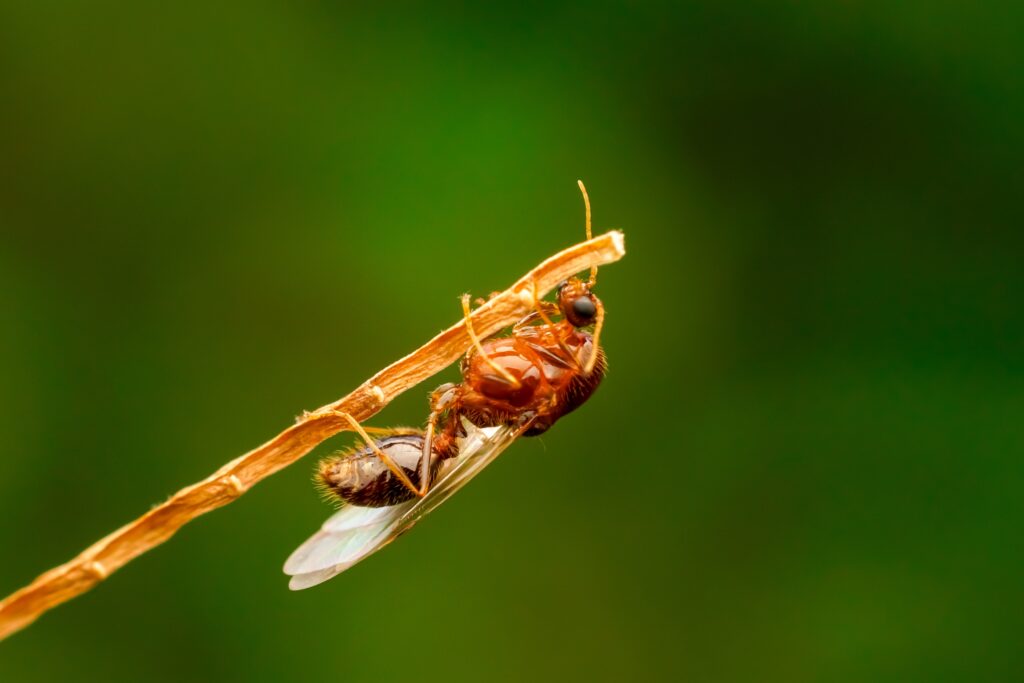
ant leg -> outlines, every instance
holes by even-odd
[[[522,418],[520,423],[513,435],[513,439],[518,438],[530,428],[539,417],[536,413],[527,417]]]
[[[341,418],[347,421],[352,429],[357,432],[367,445],[387,467],[392,474],[411,492],[418,497],[424,496],[404,472],[370,437],[367,432],[353,416],[346,412],[340,411],[326,411],[322,413],[314,413],[318,416],[333,416]]]
[[[532,324],[540,318],[544,323],[545,331],[553,337],[553,341],[558,342],[557,335],[551,332],[551,327],[553,324],[545,314],[560,314],[560,310],[556,305],[549,302],[541,301],[537,305],[543,306],[544,310],[538,309],[532,311],[518,321],[513,325],[513,334],[517,334],[524,329],[533,326]]]
[[[424,434],[424,440],[421,458],[420,486],[418,495],[425,496],[432,484],[430,475],[433,456],[433,440],[438,419],[443,412],[449,409],[454,398],[456,385],[450,384],[443,384],[432,392],[430,400],[431,406],[431,411]]]
[[[470,304],[470,294],[464,294],[461,299],[464,316],[465,325],[468,333],[478,354],[483,358],[486,363],[514,387],[519,388],[521,383],[506,370],[493,361],[483,348],[480,339],[476,334],[472,323],[469,302]]]
[[[530,293],[531,305],[535,309],[514,324],[513,329],[519,329],[525,327],[539,318],[550,328],[554,325],[553,321],[547,316],[552,315],[559,315],[561,312],[556,304],[538,299],[535,284],[531,283]]]
[[[540,317],[536,311],[532,311],[522,318],[513,325],[513,330],[517,331],[530,326],[534,322]]]
[[[424,435],[423,449],[421,459],[420,486],[418,494],[421,497],[425,496],[430,489],[432,483],[430,474],[433,457],[433,440],[437,421],[441,411],[435,410],[431,412]]]
[[[579,361],[566,344],[553,329],[555,325],[545,311],[552,311],[557,314],[562,312],[556,304],[540,300],[537,296],[537,290],[535,282],[530,282],[530,294],[534,311],[514,325],[514,330],[520,329],[525,323],[530,322],[537,316],[545,323],[547,332],[576,367],[582,371]]]
[[[435,428],[436,416],[433,412],[428,422],[427,428],[424,435],[424,440],[421,458],[420,485],[418,494],[421,498],[428,492],[431,484],[430,477],[431,467],[433,456],[432,447]]]

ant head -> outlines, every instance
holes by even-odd
[[[592,352],[582,367],[583,376],[588,376],[593,371],[600,356],[599,339],[603,325],[605,312],[602,302],[591,292],[597,281],[597,265],[590,268],[589,278],[585,281],[574,276],[560,285],[557,296],[558,307],[564,319],[577,328],[594,325],[591,341]],[[579,179],[578,184],[584,200],[585,210],[585,230],[588,241],[592,238],[591,217],[591,208],[589,198],[583,182]]]
[[[590,291],[590,284],[578,278],[574,277],[560,284],[557,296],[558,306],[563,316],[575,327],[580,328],[595,324],[602,306],[600,300]]]
[[[591,290],[595,286],[597,278],[597,267],[593,266],[590,271],[589,279],[585,281],[575,277],[571,278],[560,285],[557,297],[558,305],[562,314],[573,326],[578,328],[596,324],[598,332],[603,319],[603,305]],[[590,201],[585,187],[582,181],[578,180],[578,184],[584,200],[585,208],[585,226],[586,236],[588,240],[592,238]]]

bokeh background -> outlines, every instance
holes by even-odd
[[[284,427],[300,412],[337,398],[459,317],[458,294],[500,290],[545,256],[583,237],[583,210],[575,179],[589,183],[597,229],[624,228],[629,256],[600,272],[611,373],[591,402],[540,439],[524,440],[402,541],[319,589],[290,594],[280,564],[329,512],[309,485],[314,453],[0,645],[0,681],[563,681],[1010,681],[1024,676],[1021,530],[1024,523],[1024,269],[1024,88],[1020,10],[965,3],[520,3],[504,8],[428,3],[373,9],[314,2],[43,3],[3,0],[0,18],[0,592],[5,594]],[[453,369],[397,400],[371,424],[420,424],[430,388],[457,375]],[[343,435],[316,454],[346,445]]]

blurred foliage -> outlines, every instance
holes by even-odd
[[[459,317],[458,294],[499,290],[540,259],[583,236],[578,176],[589,184],[597,229],[626,229],[628,258],[600,272],[611,373],[591,402],[541,439],[524,440],[403,541],[319,589],[290,594],[281,562],[329,513],[310,487],[312,458],[283,472],[0,646],[0,681],[444,680],[1001,681],[1021,679],[1024,365],[1022,180],[1024,93],[1020,7],[957,3],[521,3],[502,8],[430,3],[374,9],[327,3],[83,3],[4,1],[0,6],[0,418],[4,454],[0,459],[0,593],[10,592],[157,502],[279,431],[299,412],[334,399]],[[455,370],[396,401],[373,424],[417,424],[426,416],[426,393]]]

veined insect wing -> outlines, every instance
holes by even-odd
[[[298,548],[285,563],[284,572],[292,577],[288,586],[293,590],[305,589],[328,580],[385,546],[407,530],[466,484],[511,444],[522,430],[509,426],[478,428],[466,422],[466,436],[459,441],[459,455],[444,464],[438,478],[426,496],[390,507],[372,508],[345,506],[326,521],[320,530]]]

